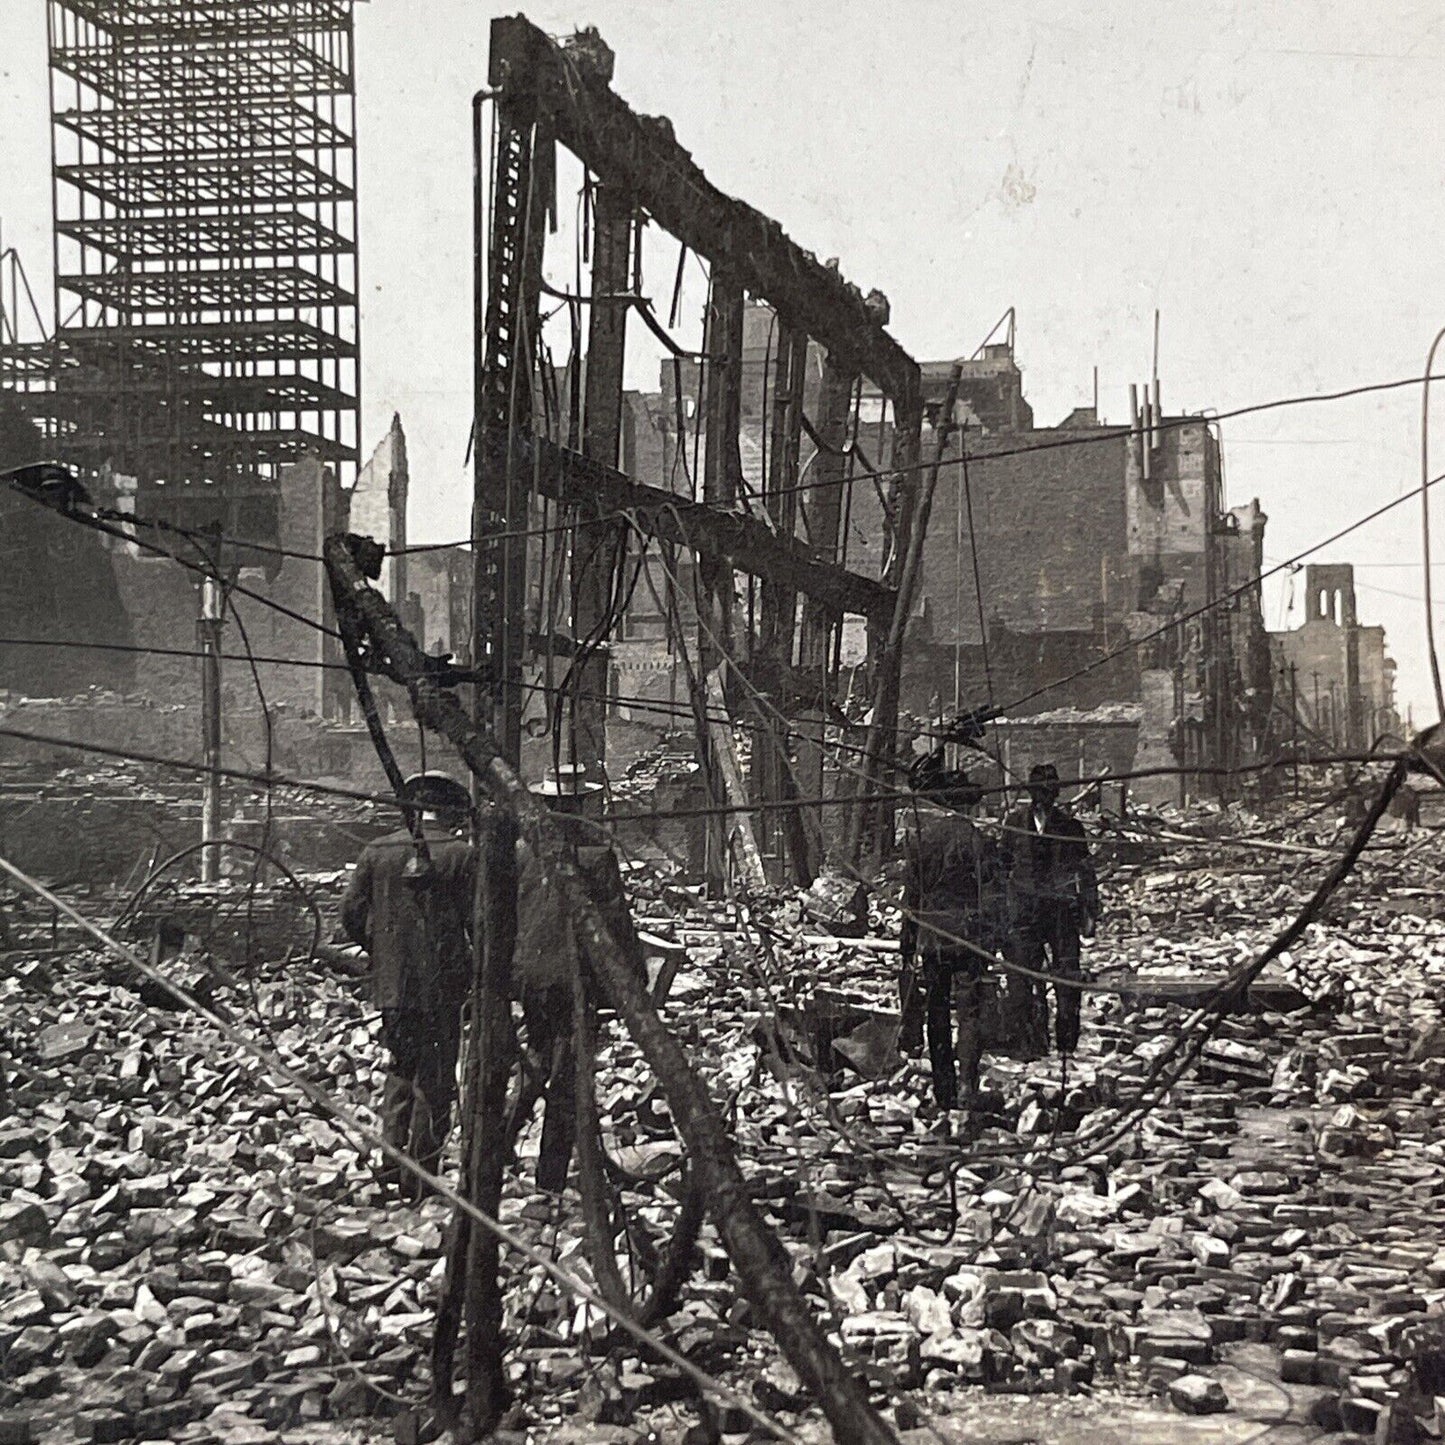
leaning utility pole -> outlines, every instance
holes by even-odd
[[[221,641],[223,597],[220,579],[208,575],[203,578],[200,589],[201,608],[197,626],[201,665],[202,699],[202,762],[206,770],[202,795],[201,840],[204,845],[201,850],[201,880],[210,884],[220,878],[220,849],[215,844],[220,837],[222,794],[221,773],[222,730],[221,721]]]

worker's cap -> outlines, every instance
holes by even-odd
[[[461,813],[469,810],[471,805],[470,793],[465,786],[444,773],[433,770],[412,775],[402,785],[402,800],[429,812]]]
[[[1056,766],[1052,763],[1037,763],[1030,768],[1028,779],[1030,785],[1043,783],[1056,784],[1060,783],[1060,775]]]
[[[546,774],[542,780],[529,785],[529,791],[536,796],[550,798],[588,796],[602,791],[603,785],[587,778],[585,766],[580,764],[562,764]]]
[[[943,749],[914,760],[909,770],[909,787],[918,795],[946,805],[957,807],[970,807],[978,803],[983,795],[983,788],[971,780],[966,771],[943,767]]]

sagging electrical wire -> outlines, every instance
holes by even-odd
[[[71,920],[129,966],[216,1028],[232,1045],[250,1055],[300,1093],[324,1116],[337,1123],[368,1150],[379,1151],[431,1192],[442,1197],[513,1252],[544,1271],[566,1293],[599,1311],[646,1349],[662,1357],[713,1398],[737,1409],[780,1441],[801,1445],[799,1437],[740,1393],[715,1378],[654,1333],[641,1327],[624,1311],[612,1305],[588,1285],[479,1208],[445,1180],[427,1170],[369,1125],[352,1109],[209,1008],[164,973],[1,855],[0,872]]]

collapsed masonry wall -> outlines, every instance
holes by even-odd
[[[1099,660],[1118,639],[1104,630],[1020,634],[1000,624],[990,631],[986,660],[983,646],[940,643],[920,636],[912,639],[904,659],[903,692],[905,709],[924,716],[951,711],[956,689],[960,708],[967,709],[995,700],[1018,714],[1045,711],[1066,705],[1086,710],[1139,697],[1139,668],[1136,654],[1127,650],[1099,665]],[[1048,683],[1081,673],[1066,685],[1031,698],[1027,695]]]
[[[0,854],[27,872],[62,887],[99,888],[132,884],[158,862],[195,844],[200,837],[200,798],[177,789],[174,780],[159,778],[147,785],[133,789],[109,778],[74,768],[67,777],[46,782],[0,781]],[[397,826],[394,813],[375,808],[341,820],[280,805],[267,821],[255,801],[245,809],[248,816],[228,818],[225,836],[266,850],[294,870],[338,870],[354,862],[365,843]],[[222,874],[249,877],[254,855],[238,850],[222,854]],[[195,876],[199,867],[194,857],[176,876]]]

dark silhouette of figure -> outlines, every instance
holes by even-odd
[[[1055,1041],[1061,1054],[1070,1055],[1077,1050],[1080,1032],[1081,990],[1062,980],[1082,977],[1080,935],[1091,936],[1100,911],[1097,883],[1083,826],[1059,802],[1060,784],[1058,770],[1052,763],[1032,766],[1028,780],[1029,801],[1006,817],[1001,840],[1007,866],[1010,921],[1007,958],[1021,965],[1055,975]],[[1025,1056],[1041,1057],[1048,1049],[1047,983],[1016,974],[1008,979],[1008,1013],[1015,1046]]]
[[[476,872],[476,852],[460,833],[467,825],[471,806],[466,788],[444,775],[426,772],[407,780],[403,801],[419,808],[429,861],[423,863],[413,835],[404,827],[369,844],[361,854],[341,904],[341,923],[347,935],[369,953],[371,1001],[381,1014],[383,1039],[390,1057],[382,1104],[384,1138],[434,1174],[450,1130],[463,1011],[472,972],[470,933]],[[398,1185],[404,1196],[417,1197],[421,1192],[413,1178],[388,1160],[381,1170],[382,1181]]]
[[[974,826],[965,813],[977,802],[981,791],[961,773],[947,772],[938,758],[921,760],[912,778],[921,799],[918,828],[908,837],[901,937],[901,1047],[916,1051],[926,1031],[935,1100],[942,1110],[959,1106],[959,1070],[966,1103],[977,1096],[983,1043],[981,1014],[988,957],[1006,941],[1007,919],[1001,851]],[[951,1035],[955,1008],[957,1015],[957,1040]]]

